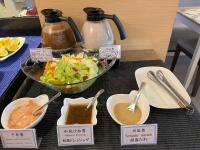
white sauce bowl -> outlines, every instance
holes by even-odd
[[[109,97],[106,104],[107,108],[108,111],[113,120],[120,125],[127,125],[125,124],[124,124],[119,121],[118,120],[115,116],[114,112],[114,108],[116,104],[121,103],[132,103],[130,102],[134,101],[129,98],[129,94],[115,94],[117,95],[113,95]],[[137,123],[138,124],[142,124],[146,122],[144,121],[146,121],[148,117],[150,112],[150,108],[148,100],[147,100],[143,94],[141,94],[139,99],[137,103],[137,105],[141,111],[142,113],[142,115],[140,119]],[[137,92],[138,91],[131,91],[130,95],[134,98],[136,96]]]
[[[3,127],[3,128],[8,129],[9,129],[7,125],[8,125],[8,121],[12,112],[18,107],[22,106],[24,103],[25,102],[31,100],[35,102],[40,106],[41,106],[49,101],[49,100],[48,96],[44,94],[45,95],[41,95],[35,98],[30,98],[28,97],[22,98],[15,100],[9,104],[7,105],[2,114],[1,119],[1,123]],[[43,108],[43,111],[41,115],[34,121],[29,125],[24,128],[25,129],[31,128],[35,126],[41,121],[45,114],[47,110],[47,107],[49,106],[47,106]]]

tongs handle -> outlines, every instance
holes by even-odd
[[[164,75],[162,71],[160,70],[159,69],[156,73],[157,78],[163,82],[165,84],[166,84],[167,87],[179,98],[186,108],[186,109],[190,109],[188,110],[193,111],[193,107],[182,97],[179,93],[170,83]]]
[[[166,90],[164,91],[166,91],[175,99],[177,103],[180,107],[180,108],[184,108],[189,111],[190,111],[190,112],[194,110],[189,104],[189,107],[182,102],[176,95],[175,93],[171,91],[167,86],[166,88],[166,84],[165,86],[161,81],[156,75],[153,71],[148,71],[147,73],[147,77],[153,81],[158,84]]]

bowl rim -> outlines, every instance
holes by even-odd
[[[116,94],[112,95],[107,99],[106,103],[106,107],[108,112],[111,117],[117,124],[122,125],[127,125],[125,124],[124,124],[119,121],[118,120],[112,112],[113,111],[109,109],[110,105],[109,107],[109,103],[113,98],[115,96],[130,96],[128,95],[132,92],[136,92],[138,91],[134,90],[132,91],[128,94]],[[145,112],[147,112],[147,116],[143,118],[145,119],[141,120],[141,119],[135,124],[132,125],[137,125],[144,124],[148,118],[150,113],[150,106],[148,101],[144,95],[142,96],[145,100],[145,103],[143,100],[143,104],[144,102],[147,106],[148,110]],[[142,111],[143,109],[140,108],[142,112],[143,115],[143,111]],[[124,102],[126,102],[125,100]]]

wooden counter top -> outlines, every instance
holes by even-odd
[[[123,51],[122,52],[122,56],[121,61],[133,61],[148,60],[160,60],[160,59],[154,50],[125,50]]]

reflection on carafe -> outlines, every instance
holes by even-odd
[[[53,49],[64,49],[69,48],[74,46],[76,41],[75,40],[73,33],[69,26],[65,23],[67,22],[61,22],[57,23],[51,24],[46,23],[49,25],[44,26],[42,34],[42,47],[51,47]]]

